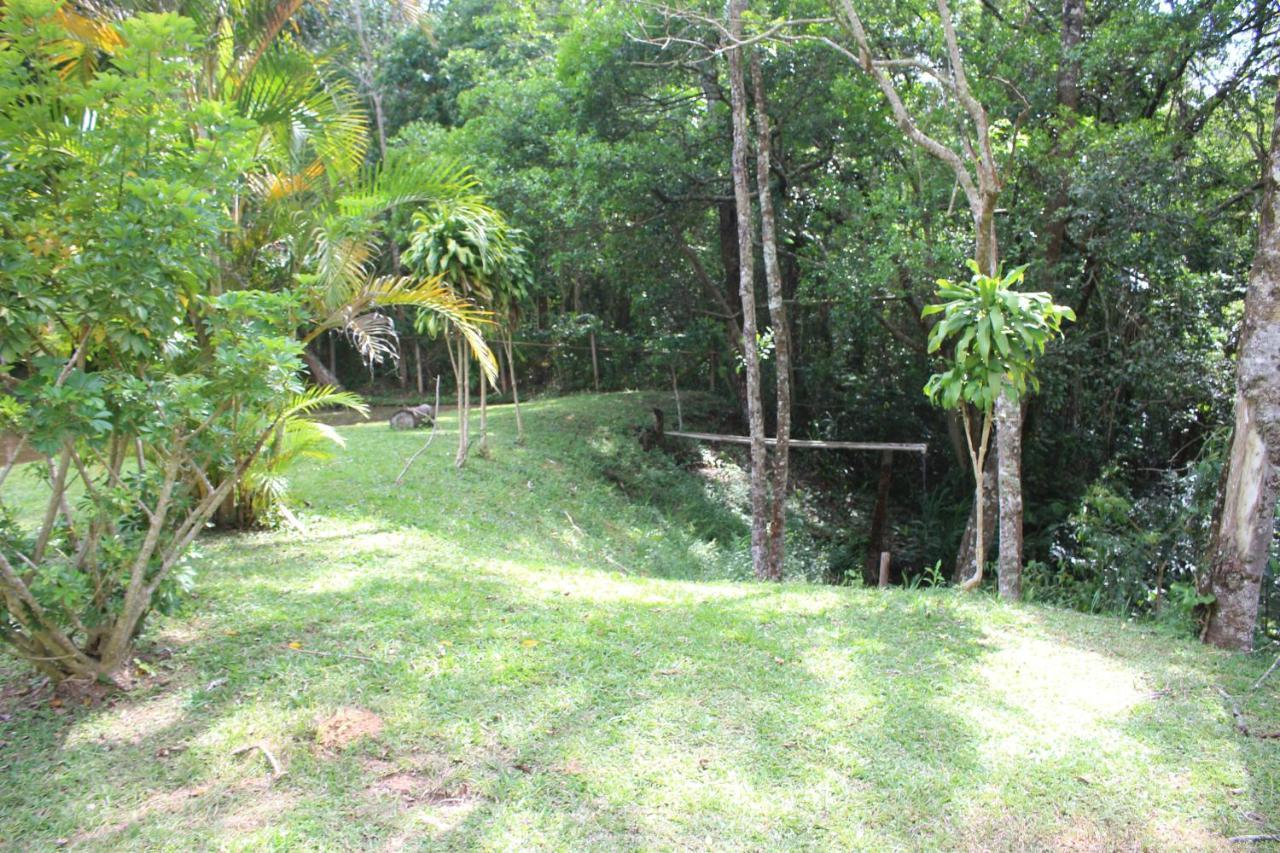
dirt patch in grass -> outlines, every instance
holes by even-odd
[[[352,707],[342,707],[318,723],[315,738],[316,744],[325,750],[340,750],[365,737],[375,737],[382,732],[383,724],[381,718],[368,710]]]

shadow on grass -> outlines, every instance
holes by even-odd
[[[188,672],[180,689],[42,725],[50,734],[9,771],[30,783],[3,796],[25,838],[70,837],[88,845],[115,846],[214,837],[361,845],[409,834],[461,846],[548,838],[611,846],[718,838],[759,845],[797,838],[857,841],[859,832],[909,845],[917,820],[946,807],[956,779],[975,768],[971,724],[949,711],[944,699],[982,652],[980,633],[968,619],[949,614],[950,640],[937,645],[912,642],[920,617],[903,601],[887,598],[874,608],[850,608],[837,599],[815,610],[795,594],[728,589],[702,601],[608,577],[595,577],[602,594],[561,592],[431,564],[411,571],[366,575],[340,591],[297,592],[237,616],[225,611],[178,655]],[[341,704],[369,708],[387,723],[383,735],[336,754],[324,754],[310,742],[313,719]],[[228,751],[258,737],[269,739],[290,763],[289,775],[267,790],[256,759],[226,760]],[[456,805],[425,791],[419,799],[380,796],[377,776],[394,769],[468,802],[455,825],[446,820]],[[289,639],[307,649],[362,653],[378,662],[304,657],[283,645]],[[262,580],[248,553],[233,567],[236,587]],[[943,675],[928,685],[910,676],[918,669]],[[905,788],[912,808],[886,807]],[[323,568],[312,568],[296,581],[323,581]],[[815,827],[823,813],[836,825]]]
[[[1027,608],[1008,610],[951,594],[668,582],[637,575],[635,568],[678,577],[720,577],[734,556],[692,516],[635,504],[594,472],[622,441],[644,397],[548,404],[528,412],[531,440],[523,449],[495,441],[494,455],[455,471],[445,429],[400,490],[390,484],[422,438],[372,425],[349,428],[353,451],[325,467],[298,472],[297,487],[311,502],[311,532],[210,538],[206,563],[216,564],[188,616],[158,622],[157,642],[176,647],[172,683],[107,707],[66,714],[21,710],[0,725],[6,786],[0,787],[0,843],[39,847],[62,837],[86,847],[209,846],[364,848],[381,846],[870,848],[1211,847],[1248,812],[1280,813],[1277,759],[1259,742],[1242,746],[1205,690],[1150,700],[1153,690],[1209,684],[1223,658],[1130,631],[1119,623]],[[315,744],[316,721],[343,706],[365,707],[383,719],[381,734],[328,753]],[[233,751],[261,740],[288,762],[288,775],[269,785],[261,755]],[[509,409],[494,414],[494,432],[509,438]]]

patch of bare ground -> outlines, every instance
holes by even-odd
[[[396,761],[381,759],[368,759],[362,764],[370,781],[362,793],[372,808],[385,810],[389,806],[407,825],[388,838],[382,849],[393,851],[416,848],[421,838],[437,838],[456,828],[485,798],[468,781],[456,778],[458,770],[454,762],[444,757],[430,754],[415,753]]]
[[[315,742],[322,749],[334,751],[343,749],[361,739],[367,737],[374,738],[382,732],[383,722],[376,714],[364,709],[353,707],[343,707],[317,722]]]

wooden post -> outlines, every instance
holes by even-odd
[[[600,384],[598,362],[597,354],[596,337],[594,331],[590,333],[590,342],[592,361],[594,389],[598,394],[600,390]]]
[[[889,552],[881,552],[879,566],[879,588],[883,589],[889,586],[891,556]]]
[[[672,384],[677,410],[677,424],[678,430],[683,431],[684,428],[683,423],[681,402],[677,382],[677,374],[673,363],[671,369]]]
[[[661,443],[664,438],[664,411],[658,408],[653,408],[655,423],[654,431],[656,440]]]

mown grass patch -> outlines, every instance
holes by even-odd
[[[53,707],[42,694],[25,701],[26,675],[5,669],[0,836],[11,849],[43,848],[59,840],[84,848],[353,849],[357,848],[756,849],[1210,849],[1227,847],[1226,836],[1280,830],[1280,744],[1239,736],[1217,688],[1238,696],[1256,730],[1280,729],[1277,680],[1247,693],[1266,661],[1221,654],[1131,623],[936,591],[870,590],[742,582],[741,519],[719,486],[631,448],[650,401],[639,394],[546,400],[528,408],[528,445],[515,448],[509,408],[493,411],[492,457],[452,469],[451,418],[398,490],[392,480],[425,435],[390,432],[383,423],[345,427],[347,451],[294,477],[308,530],[211,537],[204,542],[199,597],[177,615],[157,619],[147,639],[148,687],[95,708]],[[346,743],[325,736],[335,717],[352,710],[377,716],[378,724]],[[260,742],[287,767],[276,781],[261,751],[236,751]]]

